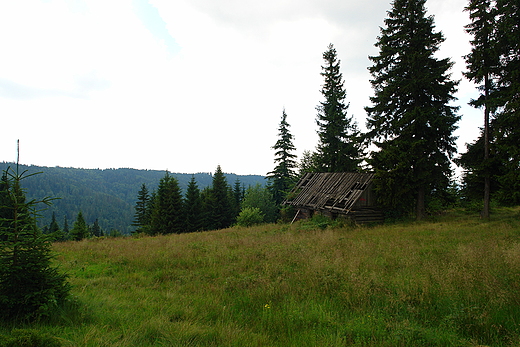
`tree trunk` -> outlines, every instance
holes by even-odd
[[[489,89],[489,78],[487,74],[485,76],[485,87],[484,120],[484,166],[485,170],[484,175],[484,198],[483,205],[482,218],[489,219],[490,209],[489,205],[490,203],[490,182],[489,159],[489,108],[487,104],[488,103]]]

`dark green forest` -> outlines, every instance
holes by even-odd
[[[87,169],[56,167],[46,167],[30,165],[19,165],[19,171],[25,171],[29,174],[42,172],[24,181],[23,185],[27,192],[27,199],[47,197],[57,198],[50,207],[42,206],[41,217],[38,223],[41,228],[50,224],[54,212],[61,229],[66,219],[70,229],[77,218],[77,214],[81,211],[87,224],[93,225],[97,218],[100,227],[105,231],[116,230],[128,235],[135,228],[131,226],[135,211],[135,207],[137,193],[144,182],[151,192],[156,189],[161,178],[165,176],[165,171],[153,170],[142,170],[126,168],[112,169]],[[189,182],[193,176],[200,189],[210,186],[212,182],[213,173],[169,173],[178,180],[181,191],[185,192]],[[265,185],[265,176],[255,175],[238,175],[230,173],[224,173],[229,185],[234,185],[238,180],[245,188],[259,184]],[[0,162],[0,173],[9,167],[16,168],[16,163]]]

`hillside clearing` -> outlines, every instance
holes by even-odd
[[[39,324],[30,326],[60,339],[64,346],[415,346],[474,346],[478,345],[511,346],[520,344],[520,209],[502,209],[487,223],[470,214],[454,212],[427,222],[394,224],[371,227],[329,227],[322,229],[309,221],[290,225],[267,225],[249,228],[234,228],[210,232],[139,238],[97,239],[55,244],[61,269],[69,274],[78,308],[70,308],[53,319],[53,324]]]

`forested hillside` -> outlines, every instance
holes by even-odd
[[[22,186],[26,189],[28,198],[57,197],[52,206],[41,212],[42,216],[39,222],[40,227],[49,225],[53,211],[59,224],[62,228],[66,218],[69,228],[74,222],[79,211],[82,211],[86,221],[91,226],[97,218],[102,229],[106,231],[117,230],[128,234],[132,229],[131,224],[135,213],[134,208],[138,192],[143,182],[152,192],[156,187],[166,171],[150,170],[141,170],[125,168],[117,169],[85,169],[54,167],[47,167],[20,165],[19,170],[22,171],[26,170],[30,173],[42,173],[28,178],[22,182]],[[184,191],[193,175],[200,189],[212,185],[212,173],[185,174],[181,173],[170,173],[178,180],[180,188]],[[245,188],[258,183],[265,184],[264,176],[256,175],[247,175],[225,174],[230,185],[234,184],[238,179]],[[0,168],[2,172],[9,167],[16,168],[16,163],[0,162]]]

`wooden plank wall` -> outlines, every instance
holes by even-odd
[[[307,173],[300,181],[294,191],[297,195],[294,199],[286,202],[287,204],[305,207],[317,210],[324,209],[334,210],[338,212],[348,212],[355,204],[369,186],[374,174],[358,173]]]

